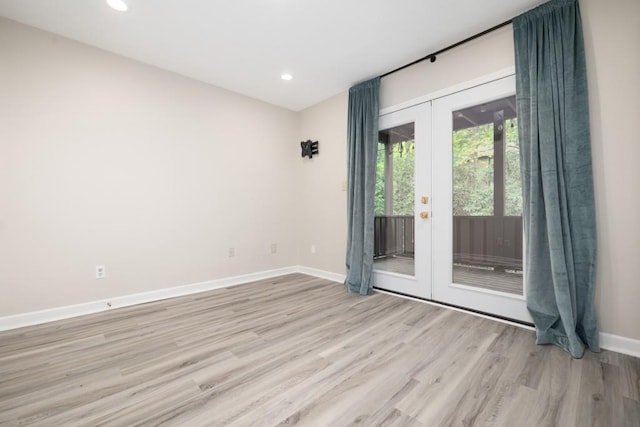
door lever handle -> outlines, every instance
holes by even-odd
[[[420,212],[420,217],[423,219],[428,219],[429,217],[429,212],[427,211],[424,211]]]

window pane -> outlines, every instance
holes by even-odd
[[[453,283],[521,295],[523,290],[522,261],[522,205],[515,97],[511,96],[453,112],[452,150],[453,154]]]
[[[406,215],[413,216],[414,208],[414,178],[415,156],[415,143],[413,139],[397,142],[392,145],[393,167],[393,215]]]
[[[453,178],[453,210],[455,216],[490,216],[494,214],[494,203],[493,199],[494,191],[494,138],[493,123],[456,130],[453,134],[453,159],[454,163]],[[454,114],[463,115],[462,111]]]
[[[379,132],[376,179],[375,210],[375,229],[374,268],[414,276],[414,205],[415,157],[414,123],[410,123],[381,131]]]
[[[386,144],[382,142],[378,143],[376,176],[375,199],[375,215],[380,216],[385,214],[385,148]]]
[[[518,137],[517,118],[515,118],[505,120],[505,153],[504,157],[505,171],[504,177],[505,183],[505,188],[504,203],[506,216],[522,216],[522,193],[520,163],[520,154]]]

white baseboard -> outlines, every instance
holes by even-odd
[[[604,349],[628,355],[640,358],[640,340],[629,338],[601,332],[599,335],[600,342],[600,346]]]
[[[0,331],[8,330],[91,314],[118,308],[183,296],[206,291],[243,284],[288,274],[299,272],[299,267],[293,266],[220,279],[141,293],[122,296],[96,301],[19,314],[0,318]]]
[[[297,267],[299,273],[310,275],[316,277],[321,278],[335,282],[344,283],[346,276],[345,274],[340,274],[326,271],[314,268],[302,266]]]
[[[225,278],[204,282],[146,292],[79,304],[20,314],[10,316],[0,317],[0,331],[8,330],[86,315],[119,308],[193,294],[221,288],[244,284],[288,274],[300,273],[340,283],[344,283],[346,275],[304,266],[287,267]],[[604,349],[640,358],[640,340],[600,332],[600,345]],[[507,322],[516,326],[527,327],[516,323]]]

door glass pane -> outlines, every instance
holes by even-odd
[[[453,198],[453,212],[455,216],[493,216],[494,212],[494,146],[493,123],[459,129],[454,132],[454,144],[453,159],[454,165]],[[456,112],[461,117],[465,117],[462,112]]]
[[[378,147],[376,187],[375,207],[374,250],[374,269],[414,276],[414,225],[415,141],[414,122],[380,131]]]
[[[504,194],[505,212],[505,216],[522,216],[522,189],[520,165],[520,153],[518,137],[517,121],[517,117],[505,119],[505,147],[504,162],[505,170],[504,174],[505,190]]]
[[[522,204],[515,95],[453,112],[453,274],[453,282],[476,287],[521,295],[523,291],[522,260]]]

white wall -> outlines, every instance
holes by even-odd
[[[596,303],[602,332],[640,340],[640,287],[637,282],[640,277],[640,228],[636,214],[640,209],[640,169],[637,165],[640,154],[640,144],[637,137],[637,119],[640,115],[640,50],[637,45],[640,40],[640,2],[633,0],[618,0],[607,2],[596,0],[583,0],[581,5],[587,55],[598,232],[598,266]],[[440,56],[435,63],[423,62],[383,79],[381,86],[381,107],[385,108],[514,66],[512,27],[508,26]],[[346,93],[303,112],[302,135],[326,122],[338,122],[348,107]],[[346,229],[346,217],[333,216],[323,225],[304,234],[302,247],[332,231]],[[344,273],[344,249],[336,245],[335,250],[325,256],[305,259],[306,265],[320,268],[324,265],[336,265],[334,272]],[[328,167],[309,169],[304,180],[315,183],[319,194],[333,194],[335,184],[325,178]],[[335,174],[344,175],[346,169],[343,165],[346,145],[345,149],[333,159]],[[301,202],[321,206],[334,202],[330,199],[322,200],[310,194],[301,198]],[[346,122],[341,129],[326,130],[331,135],[346,135]]]
[[[345,274],[346,226],[347,194],[343,187],[346,182],[347,150],[346,135],[348,94],[345,92],[301,112],[299,118],[299,140],[319,140],[319,155],[311,159],[300,159],[296,176],[299,184],[298,194],[299,218],[298,228],[299,242],[299,258],[301,265],[341,274]],[[311,253],[312,244],[316,249],[316,254]]]
[[[424,61],[382,79],[380,94],[380,109],[388,107],[464,83],[495,72],[514,66],[513,39],[512,26],[507,26],[443,54],[437,58],[436,62]]]
[[[75,42],[0,18],[0,296],[0,317],[20,313],[177,286],[297,264],[297,240],[292,228],[296,206],[292,186],[299,151],[296,147],[297,114]],[[107,279],[95,280],[95,264],[106,264]],[[278,254],[270,254],[271,243],[278,243]],[[228,258],[228,247],[235,247],[236,258]]]
[[[640,340],[640,222],[638,215],[640,208],[640,140],[638,136],[638,121],[640,114],[640,0],[617,0],[605,2],[598,0],[581,0],[587,64],[596,205],[596,215],[598,231],[598,261],[596,299],[602,331]]]

